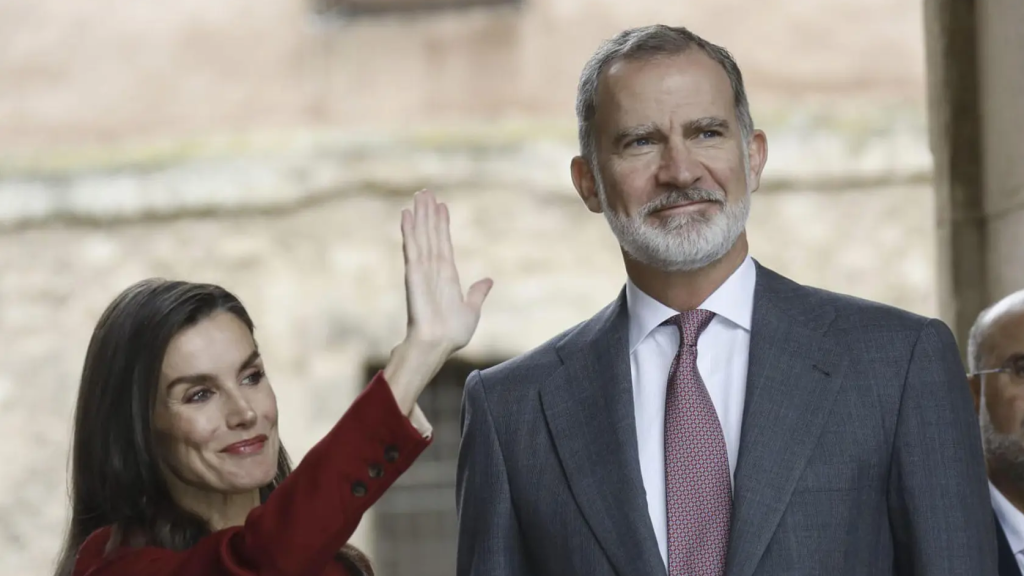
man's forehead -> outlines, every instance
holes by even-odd
[[[984,314],[982,321],[992,327],[997,324],[1012,326],[1024,323],[1024,289],[1013,293],[1003,298],[990,307]]]
[[[732,110],[732,90],[727,75],[720,65],[699,50],[692,49],[683,54],[640,59],[623,59],[613,62],[603,74],[599,91],[599,110],[603,107],[616,117],[691,109],[695,117],[711,114],[725,114]]]
[[[995,336],[1005,339],[1018,340],[1019,347],[1024,348],[1024,308],[1015,308],[1006,310],[992,318],[990,325],[989,332],[990,336]]]
[[[1024,352],[1024,308],[1015,306],[994,310],[987,318],[987,322],[983,333],[981,345],[982,353],[989,358],[997,357],[997,361],[1003,361],[1005,356]]]
[[[651,73],[663,75],[670,71],[705,75],[709,81],[716,80],[725,80],[728,84],[728,78],[723,67],[704,52],[695,48],[676,54],[650,55],[618,58],[609,63],[605,70],[604,76],[611,78],[638,74]]]

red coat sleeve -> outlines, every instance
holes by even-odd
[[[265,503],[251,511],[244,525],[214,532],[186,551],[173,551],[155,547],[121,548],[105,554],[110,531],[107,527],[91,535],[79,550],[74,576],[258,576],[321,576],[358,525],[364,513],[415,460],[429,444],[400,411],[380,371],[331,431],[309,451],[295,471],[275,490]]]

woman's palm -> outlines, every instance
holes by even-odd
[[[415,197],[412,211],[404,210],[402,214],[402,229],[406,271],[406,285],[409,331],[411,336],[439,344],[454,351],[464,347],[472,337],[478,324],[482,305],[492,285],[488,278],[472,284],[464,297],[454,260],[449,228],[449,217],[446,205],[437,203],[431,192],[418,192]]]

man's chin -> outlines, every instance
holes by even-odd
[[[990,466],[1000,469],[1024,480],[1024,439],[1016,434],[1007,434],[995,433],[990,429],[983,431],[983,441],[987,459]]]

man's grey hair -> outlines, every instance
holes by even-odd
[[[968,365],[968,372],[972,374],[976,372],[980,369],[982,359],[981,357],[982,353],[981,348],[987,330],[988,320],[992,307],[990,306],[980,313],[969,331],[966,357]]]
[[[754,127],[740,69],[731,54],[725,49],[707,41],[683,27],[672,27],[664,25],[653,25],[624,31],[603,43],[584,66],[578,87],[576,108],[580,154],[594,167],[596,159],[596,144],[593,126],[596,115],[598,88],[601,75],[608,66],[617,60],[641,60],[667,56],[677,56],[695,48],[701,51],[723,68],[730,82],[733,95],[735,111],[742,137],[745,143],[754,131]]]
[[[982,311],[976,319],[969,332],[967,346],[967,354],[968,372],[972,374],[982,369],[983,351],[983,344],[988,334],[988,330],[992,323],[1004,314],[1024,311],[1024,289],[1010,294]]]

